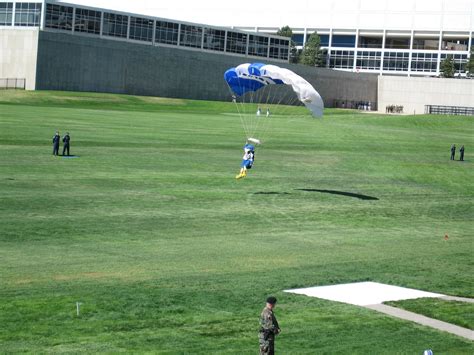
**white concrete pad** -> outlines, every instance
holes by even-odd
[[[357,283],[334,285],[305,288],[288,290],[283,290],[286,292],[306,295],[311,297],[315,297],[333,301],[341,302],[361,306],[373,305],[388,301],[394,301],[419,298],[428,297],[438,298],[446,295],[428,292],[407,288],[373,282],[360,282]]]

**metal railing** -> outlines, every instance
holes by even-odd
[[[474,116],[474,107],[467,107],[451,106],[429,105],[425,105],[425,113],[428,114],[454,115]]]
[[[24,78],[0,78],[0,89],[18,89],[25,90],[26,84],[26,79]]]

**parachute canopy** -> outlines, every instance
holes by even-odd
[[[225,72],[224,77],[230,89],[234,95],[239,96],[243,95],[248,92],[254,92],[268,85],[290,85],[300,101],[310,110],[313,116],[320,118],[323,114],[324,103],[321,97],[311,84],[301,77],[290,70],[273,65],[269,65],[261,63],[246,63],[230,69]]]

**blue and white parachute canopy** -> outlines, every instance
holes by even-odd
[[[224,78],[234,95],[239,96],[243,95],[248,92],[254,92],[268,85],[279,85],[283,84],[290,85],[300,101],[310,110],[313,116],[320,117],[323,115],[324,104],[322,99],[318,92],[314,89],[312,85],[304,79],[290,70],[273,65],[269,65],[261,63],[245,63],[233,68],[228,69],[224,74]]]

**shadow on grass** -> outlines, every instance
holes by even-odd
[[[359,194],[355,193],[340,191],[333,190],[315,189],[304,188],[302,189],[294,189],[299,191],[314,192],[325,193],[345,196],[352,197],[364,200],[379,200],[378,198],[366,195]]]

